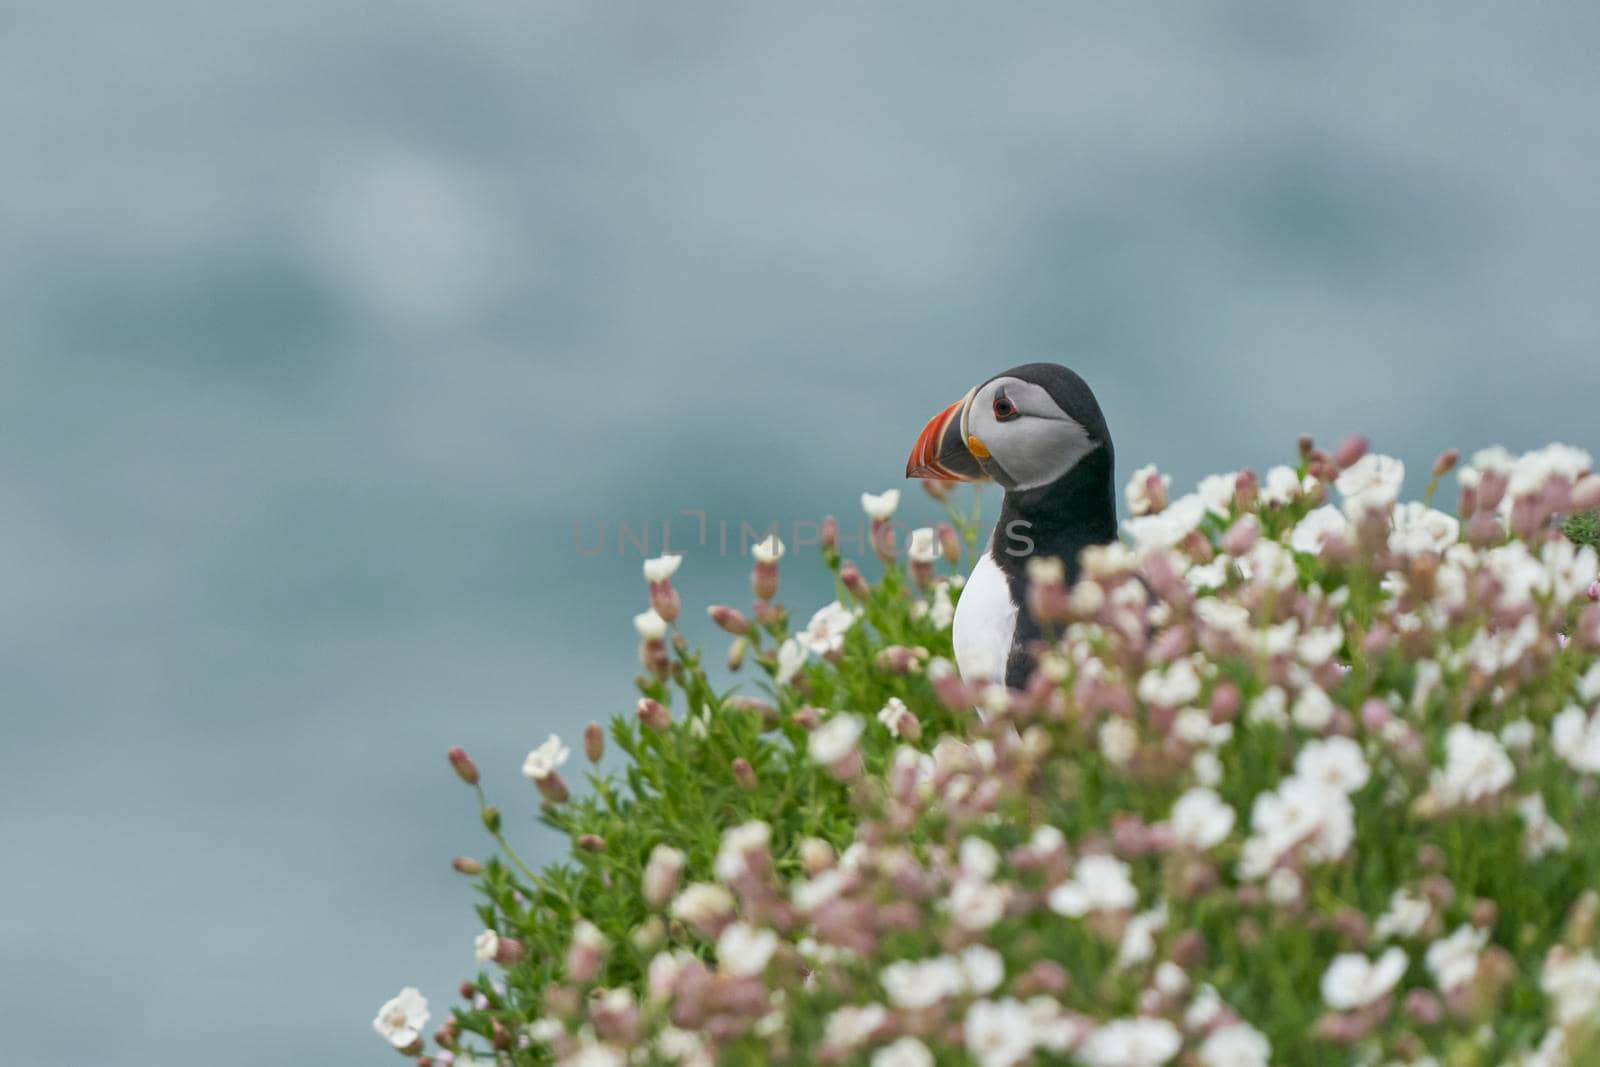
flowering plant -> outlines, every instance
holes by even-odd
[[[675,632],[677,556],[645,564],[651,609],[640,616],[641,700],[608,731],[629,762],[576,795],[561,777],[571,752],[553,737],[526,758],[546,822],[572,838],[572,861],[534,872],[507,847],[470,757],[454,749],[450,762],[477,794],[496,857],[454,861],[479,887],[478,974],[424,1052],[427,1004],[410,988],[381,1010],[374,1026],[418,1064],[727,1064],[814,1063],[1245,1067],[1365,1064],[1544,1067],[1600,1061],[1600,590],[1592,520],[1562,520],[1600,505],[1588,455],[1559,445],[1520,457],[1490,449],[1461,470],[1457,516],[1428,506],[1455,457],[1440,457],[1422,502],[1398,503],[1403,467],[1353,439],[1329,455],[1303,440],[1298,465],[1206,478],[1195,493],[1168,502],[1169,481],[1148,467],[1128,485],[1127,541],[1088,550],[1070,587],[1060,560],[1032,563],[1028,608],[1048,631],[1026,691],[961,679],[949,664],[951,611],[962,580],[937,573],[971,551],[977,533],[965,518],[911,535],[903,565],[886,531],[899,494],[864,497],[883,573],[870,584],[824,524],[823,551],[839,596],[797,628],[776,600],[783,546],[774,539],[755,552],[752,613],[713,605],[710,617],[733,637],[728,666],[754,665],[761,696],[717,692],[698,654]],[[598,762],[606,734],[591,724],[581,747]]]

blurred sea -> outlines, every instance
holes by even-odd
[[[580,553],[573,530],[661,521],[689,508],[738,524],[857,515],[858,492],[895,486],[922,421],[991,373],[1033,358],[1069,362],[1093,383],[1113,425],[1122,473],[1156,460],[1185,488],[1205,473],[1288,458],[1295,434],[1364,431],[1411,466],[1413,492],[1441,447],[1594,445],[1600,380],[1599,7],[1589,3],[1053,4],[424,3],[419,0],[282,0],[276,4],[0,2],[0,886],[0,983],[7,1060],[36,1066],[394,1062],[368,1020],[403,983],[420,985],[442,1019],[458,979],[473,970],[471,892],[447,860],[483,849],[472,806],[442,756],[456,742],[474,752],[507,815],[532,815],[520,759],[545,736],[631,707],[635,613],[644,605],[637,553]],[[692,545],[678,582],[697,633],[708,601],[746,602],[746,561]],[[829,596],[809,553],[786,560],[785,599],[802,618]],[[523,820],[514,835],[541,859],[553,844]],[[918,492],[904,514],[934,514]]]

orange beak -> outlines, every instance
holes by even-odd
[[[988,480],[961,427],[965,410],[975,390],[933,417],[922,430],[907,462],[906,477],[922,479],[973,482]]]

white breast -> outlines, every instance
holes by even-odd
[[[1015,632],[1018,608],[1012,601],[1006,578],[989,553],[985,551],[963,588],[955,610],[952,638],[957,667],[963,679],[970,682],[981,680],[1003,681],[1006,665]]]

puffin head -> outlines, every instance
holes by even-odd
[[[1022,492],[1053,484],[1071,472],[1087,456],[1101,448],[1111,450],[1109,431],[1095,396],[1083,379],[1064,366],[1046,363],[1032,363],[1012,368],[969,390],[963,398],[935,415],[923,428],[905,468],[907,478],[960,481],[995,481],[1008,492]]]

